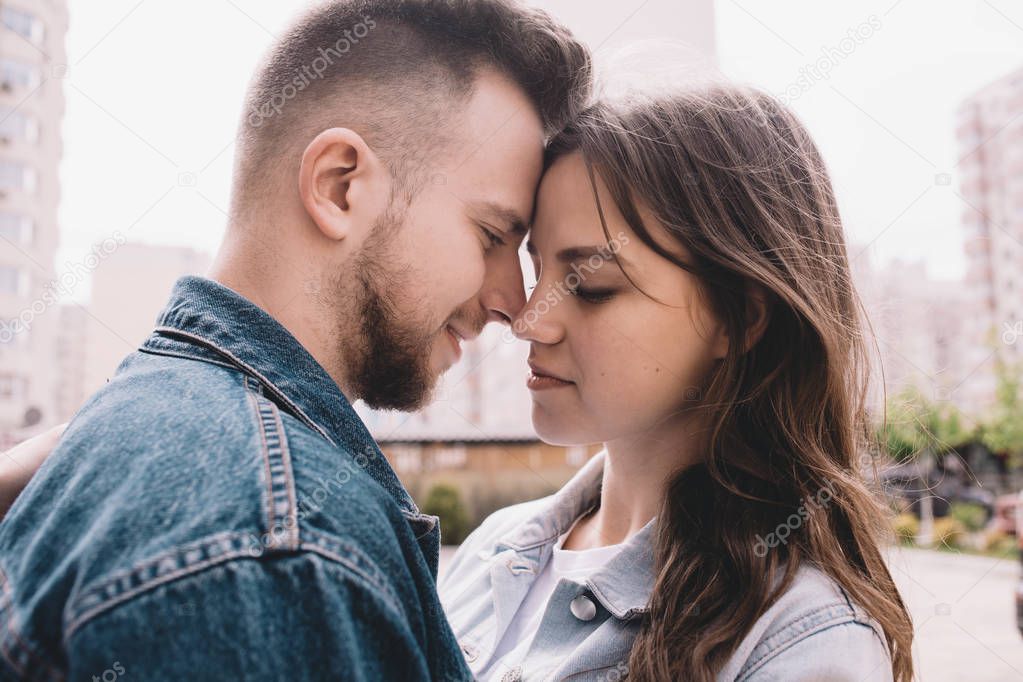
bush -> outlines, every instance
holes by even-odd
[[[443,544],[456,545],[464,541],[470,530],[469,516],[458,489],[448,484],[440,483],[431,487],[424,502],[421,506],[421,513],[438,516],[440,521]]]
[[[982,535],[980,549],[985,552],[1001,556],[1007,556],[1012,554],[1016,550],[1017,544],[1017,539],[1004,531],[996,529],[992,529],[987,531]]]
[[[978,531],[983,529],[988,519],[987,510],[981,505],[970,503],[952,503],[949,515],[953,518],[957,519],[963,525],[967,531],[973,532]]]
[[[891,519],[892,529],[898,542],[902,544],[914,544],[919,531],[919,522],[915,515],[908,513],[903,513],[895,516]]]
[[[933,527],[933,541],[936,546],[945,546],[951,548],[958,548],[962,547],[966,539],[966,529],[962,522],[951,516],[935,519]]]

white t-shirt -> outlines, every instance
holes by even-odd
[[[580,583],[605,565],[621,551],[624,543],[609,546],[577,551],[561,549],[571,530],[559,538],[553,548],[552,557],[535,579],[495,650],[494,658],[490,664],[476,679],[480,682],[498,682],[509,669],[521,664],[539,627],[548,602],[559,581],[564,578]]]

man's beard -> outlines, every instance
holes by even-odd
[[[394,299],[394,293],[409,295],[414,289],[409,281],[407,272],[398,267],[387,268],[386,264],[394,262],[394,254],[388,247],[397,230],[401,229],[400,219],[392,214],[383,218],[375,225],[369,240],[358,257],[355,266],[360,287],[356,294],[355,314],[359,328],[357,348],[341,348],[340,352],[346,365],[348,381],[355,395],[371,408],[413,411],[425,405],[431,396],[436,380],[429,363],[436,334],[423,322],[402,314]],[[415,311],[419,306],[407,306]]]

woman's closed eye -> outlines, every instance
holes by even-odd
[[[617,291],[613,289],[605,288],[593,288],[577,287],[568,289],[572,295],[587,303],[596,304],[606,302],[613,298]]]

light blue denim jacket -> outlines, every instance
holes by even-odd
[[[604,453],[600,453],[590,460],[559,492],[550,497],[495,512],[463,543],[440,579],[441,600],[465,657],[474,675],[487,668],[497,645],[534,580],[552,554],[552,547],[580,516],[598,503]],[[753,626],[718,676],[718,680],[800,682],[875,682],[892,680],[890,659],[881,629],[835,582],[815,568],[802,568],[791,586]],[[611,681],[627,678],[629,653],[647,608],[654,578],[653,547],[654,521],[627,541],[622,551],[582,585],[563,578],[552,594],[531,647],[521,665],[506,668],[503,681],[536,680]],[[585,620],[595,609],[577,607],[584,601],[596,605],[595,616]]]

